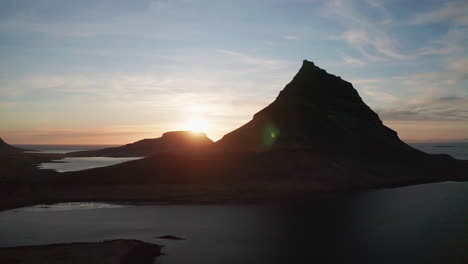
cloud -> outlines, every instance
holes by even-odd
[[[393,103],[397,103],[401,100],[399,98],[387,92],[383,91],[375,86],[371,86],[367,85],[369,86],[365,86],[361,89],[366,96],[372,97],[373,101],[375,101],[395,104]]]
[[[223,54],[228,55],[240,62],[248,65],[265,67],[266,68],[276,68],[274,69],[285,67],[289,64],[287,61],[275,59],[258,57],[256,56],[248,55],[244,53],[228,50],[222,49],[218,49],[217,52]]]
[[[358,67],[367,65],[367,63],[359,59],[343,54],[342,53],[342,57],[345,64],[353,66],[357,66]]]
[[[429,55],[444,55],[455,56],[460,55],[465,56],[464,51],[467,44],[468,29],[466,27],[468,24],[468,5],[465,1],[453,2],[449,3],[438,9],[412,15],[408,20],[398,23],[394,23],[391,15],[385,7],[383,2],[376,0],[368,0],[366,5],[361,2],[351,1],[335,0],[329,2],[328,8],[328,12],[334,16],[339,18],[346,29],[340,35],[331,37],[331,39],[338,40],[343,40],[362,55],[365,59],[371,62],[386,62],[391,60],[406,61]],[[449,27],[446,37],[437,36],[437,39],[431,42],[424,43],[422,47],[417,49],[412,52],[403,52],[401,46],[401,40],[392,31],[396,27],[400,27],[410,25],[422,25],[437,22],[447,22]],[[350,61],[348,57],[343,56],[344,63],[356,62]],[[374,16],[368,15],[373,12]],[[375,14],[375,10],[380,11]]]
[[[449,24],[450,28],[444,36],[436,35],[435,39],[425,44],[427,46],[417,49],[414,53],[416,57],[431,55],[440,56],[446,60],[457,60],[461,58],[466,58],[467,56],[465,51],[468,44],[468,26],[462,26]]]
[[[370,84],[376,83],[382,80],[380,79],[354,79],[356,80],[351,80],[351,83],[355,84],[353,85],[360,84],[367,84],[372,83]]]
[[[299,40],[300,38],[299,36],[295,35],[287,35],[283,36],[284,39],[289,40]]]
[[[442,7],[438,9],[416,14],[406,23],[416,25],[435,23],[450,20],[458,24],[464,25],[468,25],[468,3],[465,1],[458,1],[452,2],[447,3]]]
[[[338,39],[346,41],[348,44],[359,52],[367,59],[373,61],[384,61],[390,58],[393,59],[408,59],[411,57],[404,54],[399,51],[399,44],[398,40],[390,35],[382,24],[389,24],[391,20],[387,11],[385,14],[384,23],[377,23],[369,18],[368,18],[367,14],[350,1],[335,0],[329,2],[328,10],[332,15],[340,18],[347,29],[339,36],[332,37],[332,39]],[[379,8],[381,10],[385,10],[380,2],[374,1],[370,1],[369,7]]]
[[[410,57],[403,54],[398,51],[396,47],[398,43],[396,39],[392,38],[385,32],[372,26],[366,25],[362,25],[361,28],[351,29],[344,32],[340,37],[342,39],[352,46],[368,59],[375,61],[383,61],[387,57],[398,59],[407,59]]]
[[[448,65],[448,70],[449,68],[451,74],[456,81],[459,81],[468,80],[468,58],[462,58],[457,60],[451,61]]]
[[[377,0],[367,0],[367,2],[372,8],[377,9],[380,11],[380,15],[382,16],[381,24],[387,25],[393,23],[393,20],[390,14],[387,9],[381,1]]]
[[[3,136],[11,142],[18,142],[23,144],[28,143],[40,142],[42,144],[63,144],[63,142],[67,142],[67,144],[114,144],[118,143],[123,144],[133,142],[145,138],[153,138],[158,137],[165,131],[158,127],[141,126],[127,127],[118,127],[110,126],[108,127],[97,127],[85,129],[68,129],[28,130],[17,130],[5,131]]]
[[[464,58],[448,60],[446,65],[443,65],[442,69],[438,71],[429,71],[420,73],[416,73],[393,77],[393,79],[399,80],[401,85],[419,93],[423,92],[426,93],[447,93],[448,89],[452,89],[452,92],[460,89],[463,85],[464,81],[468,80],[468,59]]]
[[[378,109],[376,110],[382,119],[388,121],[459,121],[468,122],[468,97],[448,96],[423,100],[417,103],[411,104],[405,106],[399,105],[398,108]]]

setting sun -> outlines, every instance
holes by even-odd
[[[207,124],[206,120],[202,119],[198,117],[195,117],[191,119],[186,121],[183,126],[185,130],[189,130],[195,132],[206,132],[207,128]]]

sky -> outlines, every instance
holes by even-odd
[[[210,0],[91,0],[69,1],[47,0],[0,0],[0,137],[11,144],[124,144],[142,139],[159,137],[166,131],[191,129],[196,122],[214,141],[250,120],[254,114],[270,103],[293,77],[305,59],[352,83],[366,103],[379,114],[385,125],[397,131],[405,142],[468,139],[468,1],[351,0],[347,1],[282,0],[236,1]]]

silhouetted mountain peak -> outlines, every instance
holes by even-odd
[[[226,135],[216,144],[220,147],[229,149],[256,150],[262,150],[274,147],[299,148],[334,148],[341,144],[364,144],[365,140],[369,142],[374,141],[400,144],[401,142],[394,131],[384,126],[376,113],[366,105],[351,84],[337,76],[330,74],[318,67],[312,62],[304,60],[302,66],[291,82],[281,91],[275,101],[262,110],[255,114],[253,120],[240,128]]]
[[[312,62],[304,60],[301,68],[293,79],[280,93],[276,100],[269,106],[274,107],[277,105],[288,105],[294,107],[308,107],[317,108],[317,110],[332,111],[342,111],[354,116],[366,119],[379,120],[377,114],[370,109],[362,100],[357,91],[353,88],[352,84],[344,80],[337,76],[327,73],[325,70],[318,67]]]

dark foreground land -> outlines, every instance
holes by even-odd
[[[432,159],[430,154],[423,160],[406,160],[398,158],[401,162],[387,168],[373,161],[333,162],[322,157],[300,152],[277,152],[279,153],[248,154],[244,153],[230,154],[209,153],[185,154],[157,154],[141,160],[132,161],[112,166],[81,171],[61,173],[50,170],[38,170],[35,165],[53,158],[36,154],[0,156],[0,210],[45,203],[97,201],[103,202],[130,203],[187,204],[199,203],[208,204],[267,202],[284,202],[313,200],[334,193],[447,181],[467,181],[468,162],[449,158],[444,163],[438,156],[433,157],[434,164],[425,161]],[[305,169],[316,173],[300,173]],[[353,170],[346,169],[352,165]]]
[[[152,263],[156,257],[161,255],[161,247],[155,244],[151,244],[136,240],[128,240],[121,239],[108,241],[89,243],[72,243],[56,244],[36,246],[26,246],[6,248],[0,248],[0,263],[35,264],[61,264],[66,263],[71,264],[75,263],[98,264],[114,264]]]

